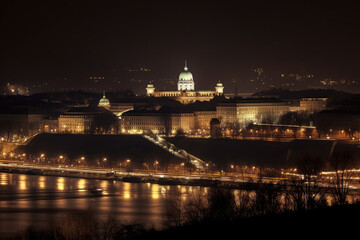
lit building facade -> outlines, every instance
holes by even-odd
[[[192,73],[188,69],[186,62],[185,63],[184,71],[179,74],[179,78],[177,86],[178,86],[178,91],[156,91],[155,86],[151,83],[147,85],[146,90],[147,96],[152,97],[168,97],[173,98],[179,101],[184,104],[192,103],[196,101],[207,101],[211,100],[215,96],[219,96],[224,94],[223,89],[225,88],[221,82],[217,83],[215,87],[215,91],[195,91],[195,84]]]
[[[121,116],[120,121],[120,128],[122,133],[135,134],[141,134],[149,132],[152,132],[156,134],[162,134],[173,135],[181,130],[185,133],[191,133],[195,127],[195,118],[194,113],[190,112],[175,112],[151,111],[147,111],[135,110],[126,112]]]
[[[300,105],[299,109],[300,111],[304,111],[312,114],[313,113],[319,112],[325,110],[326,111],[328,98],[302,98],[300,101]]]
[[[59,132],[62,133],[74,133],[78,134],[82,133],[90,133],[91,128],[93,120],[93,115],[88,113],[80,112],[68,112],[60,115],[58,120],[59,124]]]
[[[113,133],[117,132],[116,128],[116,117],[109,111],[103,108],[95,107],[74,107],[61,114],[58,119],[60,133],[72,133],[79,134],[107,132],[108,133]],[[109,122],[109,118],[105,116],[114,116],[110,121],[115,120],[114,122]],[[106,118],[105,123],[103,125],[104,117]]]
[[[236,100],[230,100],[226,102],[218,104],[216,108],[216,114],[217,118],[221,121],[221,126],[224,127],[231,125],[238,124],[240,128],[245,126],[250,123],[260,123],[266,120],[274,123],[278,122],[280,116],[288,112],[289,110],[289,103],[278,100],[262,99],[242,99]]]
[[[216,111],[194,111],[195,121],[195,129],[201,131],[209,131],[210,129],[210,121],[214,118],[216,118]]]

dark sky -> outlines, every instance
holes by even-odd
[[[128,67],[145,66],[152,69],[153,78],[170,77],[177,78],[186,58],[197,83],[202,88],[217,81],[230,82],[233,77],[244,78],[249,68],[261,66],[268,75],[301,70],[360,80],[358,74],[360,63],[360,4],[356,1],[208,1],[66,1],[26,1],[6,0],[1,2],[1,69],[1,82],[11,82],[56,81],[68,75],[76,81],[92,74],[110,74]]]

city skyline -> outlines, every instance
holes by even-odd
[[[358,222],[354,221],[360,210],[360,81],[358,70],[360,63],[360,1],[350,0],[333,2],[321,0],[191,1],[186,0],[164,1],[124,0],[120,1],[66,0],[44,1],[2,0],[0,13],[0,239],[84,239],[91,240],[195,238],[202,239],[228,238],[240,235],[279,235],[281,228],[297,234],[326,236],[337,234],[353,236]]]
[[[37,85],[46,84],[54,89],[66,84],[66,78],[76,88],[90,88],[90,77],[105,77],[108,85],[115,90],[132,87],[131,81],[141,81],[141,90],[150,80],[157,82],[165,81],[164,88],[171,89],[171,81],[176,80],[186,59],[199,89],[205,89],[219,81],[224,82],[226,93],[237,83],[243,92],[260,90],[272,87],[292,87],[291,83],[287,86],[282,83],[284,77],[292,75],[296,79],[309,75],[310,84],[301,84],[302,89],[310,86],[340,88],[336,85],[323,84],[319,81],[346,82],[354,92],[358,86],[356,67],[359,63],[358,56],[359,51],[357,30],[360,20],[356,13],[360,5],[354,1],[338,4],[319,1],[315,3],[308,1],[293,3],[280,1],[276,4],[263,1],[238,5],[233,2],[226,2],[219,4],[208,2],[178,2],[172,3],[154,2],[150,3],[138,1],[124,3],[64,2],[53,5],[40,2],[33,3],[8,1],[2,11],[1,24],[6,38],[2,38],[1,78],[3,82]],[[130,69],[148,69],[143,77]],[[257,79],[261,73],[265,80]]]

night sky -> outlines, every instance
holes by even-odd
[[[0,82],[16,82],[29,84],[40,81],[59,84],[66,77],[71,79],[73,84],[86,85],[89,76],[116,76],[125,84],[128,79],[126,69],[145,67],[152,69],[148,78],[155,81],[161,78],[177,79],[186,59],[196,82],[196,88],[209,89],[220,79],[229,88],[234,77],[240,82],[249,78],[249,69],[261,67],[266,75],[271,77],[275,83],[280,73],[299,72],[303,71],[326,76],[359,80],[360,52],[360,1],[167,1],[26,1],[6,0],[1,2],[1,55]]]

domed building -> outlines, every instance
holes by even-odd
[[[185,60],[185,64],[184,71],[180,73],[179,77],[178,86],[178,90],[181,91],[194,91],[195,89],[195,84],[194,82],[192,73],[188,71],[188,69],[186,61]]]
[[[168,97],[173,98],[185,104],[191,103],[197,101],[210,101],[213,97],[223,95],[223,91],[224,87],[219,81],[215,87],[215,91],[195,91],[195,84],[194,79],[192,73],[189,71],[186,60],[185,62],[184,70],[179,75],[178,84],[177,82],[178,90],[176,91],[155,91],[155,87],[152,83],[148,84],[146,88],[147,96],[152,97]]]
[[[104,107],[105,109],[109,109],[110,107],[110,101],[106,98],[105,94],[105,90],[104,92],[103,94],[103,98],[101,98],[99,102],[98,107]]]

